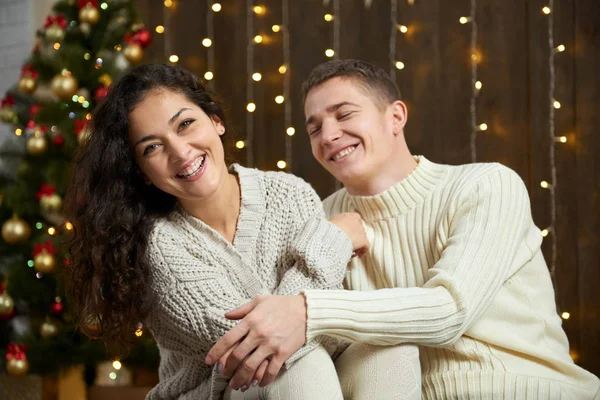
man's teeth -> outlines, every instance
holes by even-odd
[[[353,147],[349,147],[336,154],[333,158],[334,161],[336,161],[352,153],[356,148],[356,146],[351,146]]]
[[[184,170],[178,173],[177,176],[179,177],[186,178],[192,176],[199,171],[201,167],[202,167],[205,160],[206,156],[202,156],[194,161],[193,163]]]

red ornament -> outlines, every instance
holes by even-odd
[[[39,111],[40,111],[41,107],[39,104],[34,104],[30,107],[29,112],[30,118],[32,118],[32,120]]]
[[[16,101],[14,95],[8,95],[1,100],[1,103],[0,108],[10,107],[14,106],[14,105]]]
[[[64,309],[64,304],[60,301],[55,301],[50,307],[50,311],[53,315],[58,316],[59,316],[63,313]]]
[[[107,96],[109,91],[109,87],[104,86],[97,88],[94,94],[94,99],[99,103],[103,101],[106,97]]]
[[[46,19],[44,26],[46,28],[50,27],[51,25],[55,24],[59,25],[62,29],[66,29],[67,24],[67,20],[60,14],[59,15],[53,16],[49,15]]]
[[[39,73],[32,68],[34,67],[30,64],[27,64],[21,68],[21,78],[27,77],[31,77],[33,79],[37,79]]]
[[[56,135],[52,140],[55,145],[60,147],[61,146],[64,144],[64,138],[60,135]]]
[[[9,343],[7,347],[6,355],[6,359],[9,360],[14,359],[18,360],[22,360],[26,359],[26,353],[25,353],[27,349],[26,345],[20,345],[13,343]]]
[[[40,243],[34,245],[34,249],[32,253],[32,257],[34,257],[41,253],[41,252],[45,250],[47,252],[51,255],[57,254],[56,253],[56,249],[53,244],[50,240],[49,240],[42,244],[38,244]]]
[[[146,29],[141,29],[133,33],[133,40],[143,48],[144,48],[148,47],[151,43],[152,38],[151,35],[150,31]]]
[[[55,193],[56,189],[56,185],[47,185],[46,183],[42,183],[40,189],[36,194],[36,197],[39,201],[42,197],[47,196],[51,196]]]
[[[36,126],[36,122],[32,120],[31,120],[27,123],[26,128],[29,129],[34,129]]]
[[[75,123],[74,132],[77,136],[88,126],[89,122],[86,120],[75,120]]]
[[[84,7],[89,4],[91,6],[95,8],[98,8],[98,2],[95,0],[79,0],[77,4],[78,9],[80,10]]]

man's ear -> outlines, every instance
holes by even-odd
[[[407,109],[405,104],[402,101],[398,100],[391,104],[392,109],[393,125],[393,131],[394,135],[398,135],[398,134],[402,133],[407,121]]]

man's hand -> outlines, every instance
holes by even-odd
[[[266,386],[274,380],[283,364],[292,354],[304,345],[306,338],[306,325],[307,313],[304,295],[290,296],[275,296],[269,295],[257,297],[252,301],[225,315],[229,319],[241,321],[218,341],[210,350],[205,361],[209,366],[217,362],[223,366],[222,373],[226,376],[233,376],[230,382],[231,388],[237,389],[243,386],[249,388],[253,380],[257,380],[261,386]]]
[[[369,244],[363,224],[362,216],[355,212],[346,212],[333,216],[329,221],[336,225],[348,235],[352,242],[354,253],[359,256],[361,256],[367,252],[369,248]]]

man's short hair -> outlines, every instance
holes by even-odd
[[[307,94],[311,89],[324,83],[329,80],[337,77],[352,80],[371,97],[379,108],[383,108],[395,101],[400,99],[400,93],[395,83],[387,73],[383,69],[363,61],[350,59],[348,60],[336,60],[327,62],[320,64],[313,69],[302,85],[303,104],[306,100]]]

